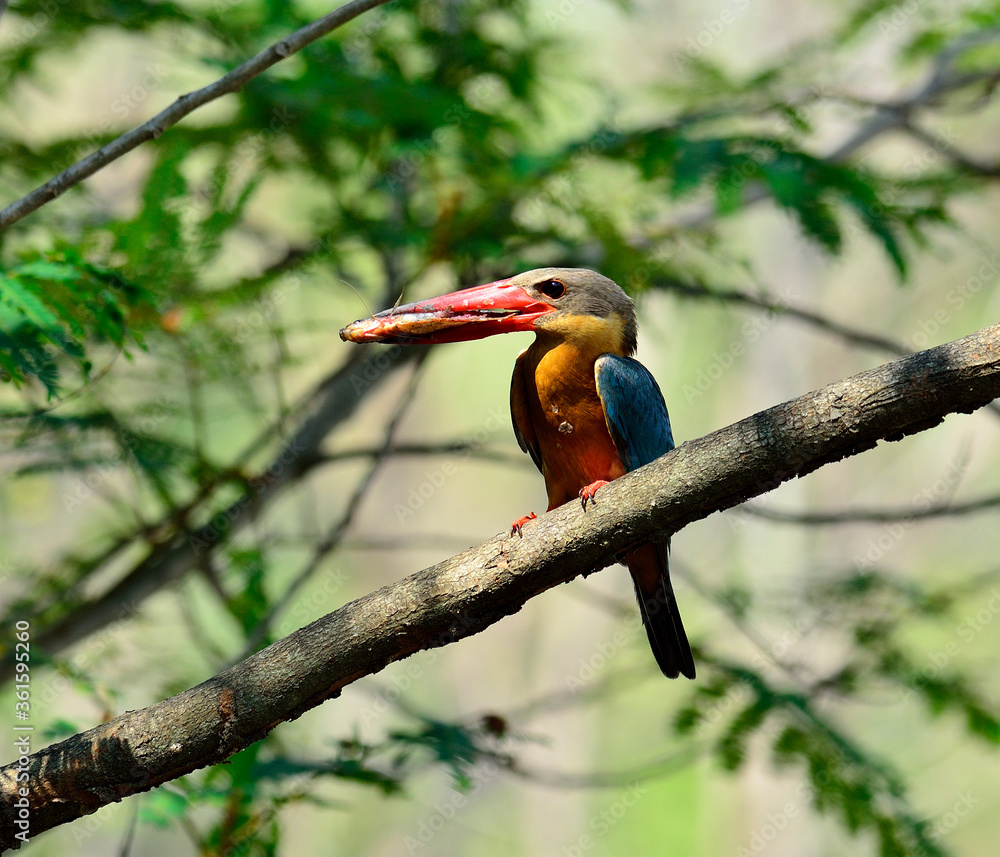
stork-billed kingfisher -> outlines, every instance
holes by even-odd
[[[529,454],[545,479],[549,510],[579,497],[585,509],[602,485],[661,456],[674,447],[667,409],[660,389],[650,372],[632,356],[637,345],[637,325],[633,302],[615,282],[591,270],[571,268],[540,268],[492,283],[393,308],[347,326],[340,332],[343,339],[355,342],[439,343],[471,340],[513,331],[533,331],[536,339],[515,361],[510,398],[515,434],[522,449]],[[632,575],[643,621],[658,666],[667,677],[695,677],[695,667],[669,578],[668,538],[637,547],[623,557]],[[533,513],[513,524],[512,533],[533,517]]]

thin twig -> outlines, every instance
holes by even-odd
[[[688,746],[681,750],[672,752],[661,758],[633,768],[614,771],[598,771],[579,774],[549,771],[521,767],[514,763],[503,769],[513,775],[536,784],[552,788],[573,789],[600,789],[623,788],[679,771],[691,765],[694,761],[710,752],[711,746],[706,744]]]
[[[142,144],[159,137],[162,133],[198,108],[224,95],[236,92],[252,79],[326,34],[373,8],[385,4],[390,0],[353,0],[343,6],[308,24],[267,48],[214,82],[198,90],[181,96],[161,112],[65,170],[44,184],[0,211],[0,230],[16,222],[64,193],[69,189]]]
[[[134,806],[129,820],[128,827],[119,852],[119,857],[130,857],[135,840],[142,798],[140,797],[134,802]]]
[[[876,105],[874,114],[855,129],[844,140],[825,155],[824,160],[831,163],[842,163],[871,141],[891,131],[905,129],[912,114],[918,110],[936,106],[944,95],[977,83],[995,84],[1000,71],[992,69],[965,74],[953,73],[952,65],[958,56],[973,45],[1000,39],[1000,28],[993,28],[957,40],[939,54],[925,83],[908,96],[895,101]],[[653,228],[635,240],[636,246],[645,247],[655,238],[680,231],[704,228],[717,218],[718,212],[714,203],[707,203],[687,209]],[[771,194],[763,183],[748,183],[742,199],[742,207],[746,208],[770,198]]]
[[[899,356],[911,353],[903,344],[882,335],[865,331],[831,319],[813,311],[790,304],[786,301],[756,294],[733,287],[714,287],[672,279],[660,279],[653,282],[655,287],[686,297],[716,300],[722,303],[729,303],[754,307],[776,315],[782,315],[804,321],[813,326],[836,335],[845,340],[854,344]]]
[[[889,508],[861,508],[821,512],[795,512],[787,510],[773,509],[758,505],[746,504],[739,508],[739,513],[779,523],[787,523],[812,526],[820,526],[859,523],[888,523],[933,518],[959,517],[993,509],[1000,506],[1000,496],[992,496],[962,503],[921,507]]]
[[[905,130],[910,136],[945,156],[955,165],[963,170],[972,174],[988,178],[1000,178],[1000,164],[989,164],[978,161],[955,147],[943,138],[921,127],[911,121],[906,123]]]
[[[899,356],[913,353],[902,343],[882,335],[865,331],[827,317],[817,312],[793,305],[785,301],[731,287],[719,288],[672,279],[660,279],[653,282],[655,287],[686,297],[716,300],[720,302],[754,307],[770,313],[800,320],[816,328],[835,335],[848,342],[864,347]],[[1000,418],[1000,403],[993,402],[985,408]]]
[[[405,351],[357,353],[321,382],[309,398],[310,405],[288,441],[273,456],[269,465],[256,470],[253,477],[239,480],[243,487],[240,496],[214,515],[209,522],[190,531],[192,519],[222,482],[214,483],[199,492],[197,498],[180,510],[169,513],[162,522],[164,526],[150,543],[148,553],[106,591],[83,602],[52,625],[39,629],[35,642],[52,656],[84,636],[133,611],[148,597],[195,566],[205,552],[212,552],[222,540],[220,530],[212,522],[222,522],[222,531],[227,539],[259,516],[264,509],[290,485],[298,482],[317,465],[323,440],[332,429],[350,416],[369,392],[381,385],[394,370],[421,356],[412,348]],[[9,675],[11,660],[0,665],[0,679]],[[235,480],[230,470],[227,483]]]
[[[420,443],[398,444],[386,450],[380,447],[356,447],[332,452],[324,455],[318,460],[322,463],[334,463],[358,458],[392,456],[396,457],[409,456],[421,457],[426,456],[452,455],[461,453],[481,460],[501,462],[507,464],[529,462],[529,458],[511,449],[484,449],[480,444],[463,441],[453,441],[438,443]]]
[[[406,390],[398,403],[386,429],[381,450],[364,476],[356,486],[340,519],[330,527],[327,533],[315,546],[312,554],[290,583],[281,597],[260,620],[249,637],[244,651],[240,657],[244,658],[257,649],[267,635],[275,618],[285,610],[301,587],[311,578],[321,563],[341,542],[345,533],[351,525],[378,472],[391,453],[397,430],[417,391],[428,352],[424,352],[418,359]]]

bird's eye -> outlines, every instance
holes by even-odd
[[[563,296],[566,290],[565,284],[559,280],[554,279],[541,283],[538,287],[541,292],[546,296],[550,298],[557,299]]]

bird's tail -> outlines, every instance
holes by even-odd
[[[677,678],[680,674],[690,679],[695,679],[695,665],[670,581],[667,542],[646,544],[626,555],[625,561],[633,578],[642,619],[656,661],[663,674],[669,678]]]

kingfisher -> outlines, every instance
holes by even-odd
[[[544,477],[549,511],[567,502],[596,503],[599,489],[609,482],[656,459],[675,447],[663,395],[650,372],[633,357],[637,343],[637,324],[634,303],[614,281],[592,270],[577,268],[540,268],[495,282],[396,307],[350,324],[339,332],[344,341],[416,344],[467,341],[502,333],[529,331],[535,334],[534,342],[515,359],[509,401],[516,438]],[[642,620],[657,664],[665,676],[695,678],[695,665],[671,584],[668,558],[669,538],[659,538],[631,550],[622,557],[632,576]],[[512,524],[512,535],[537,516],[533,512]]]

